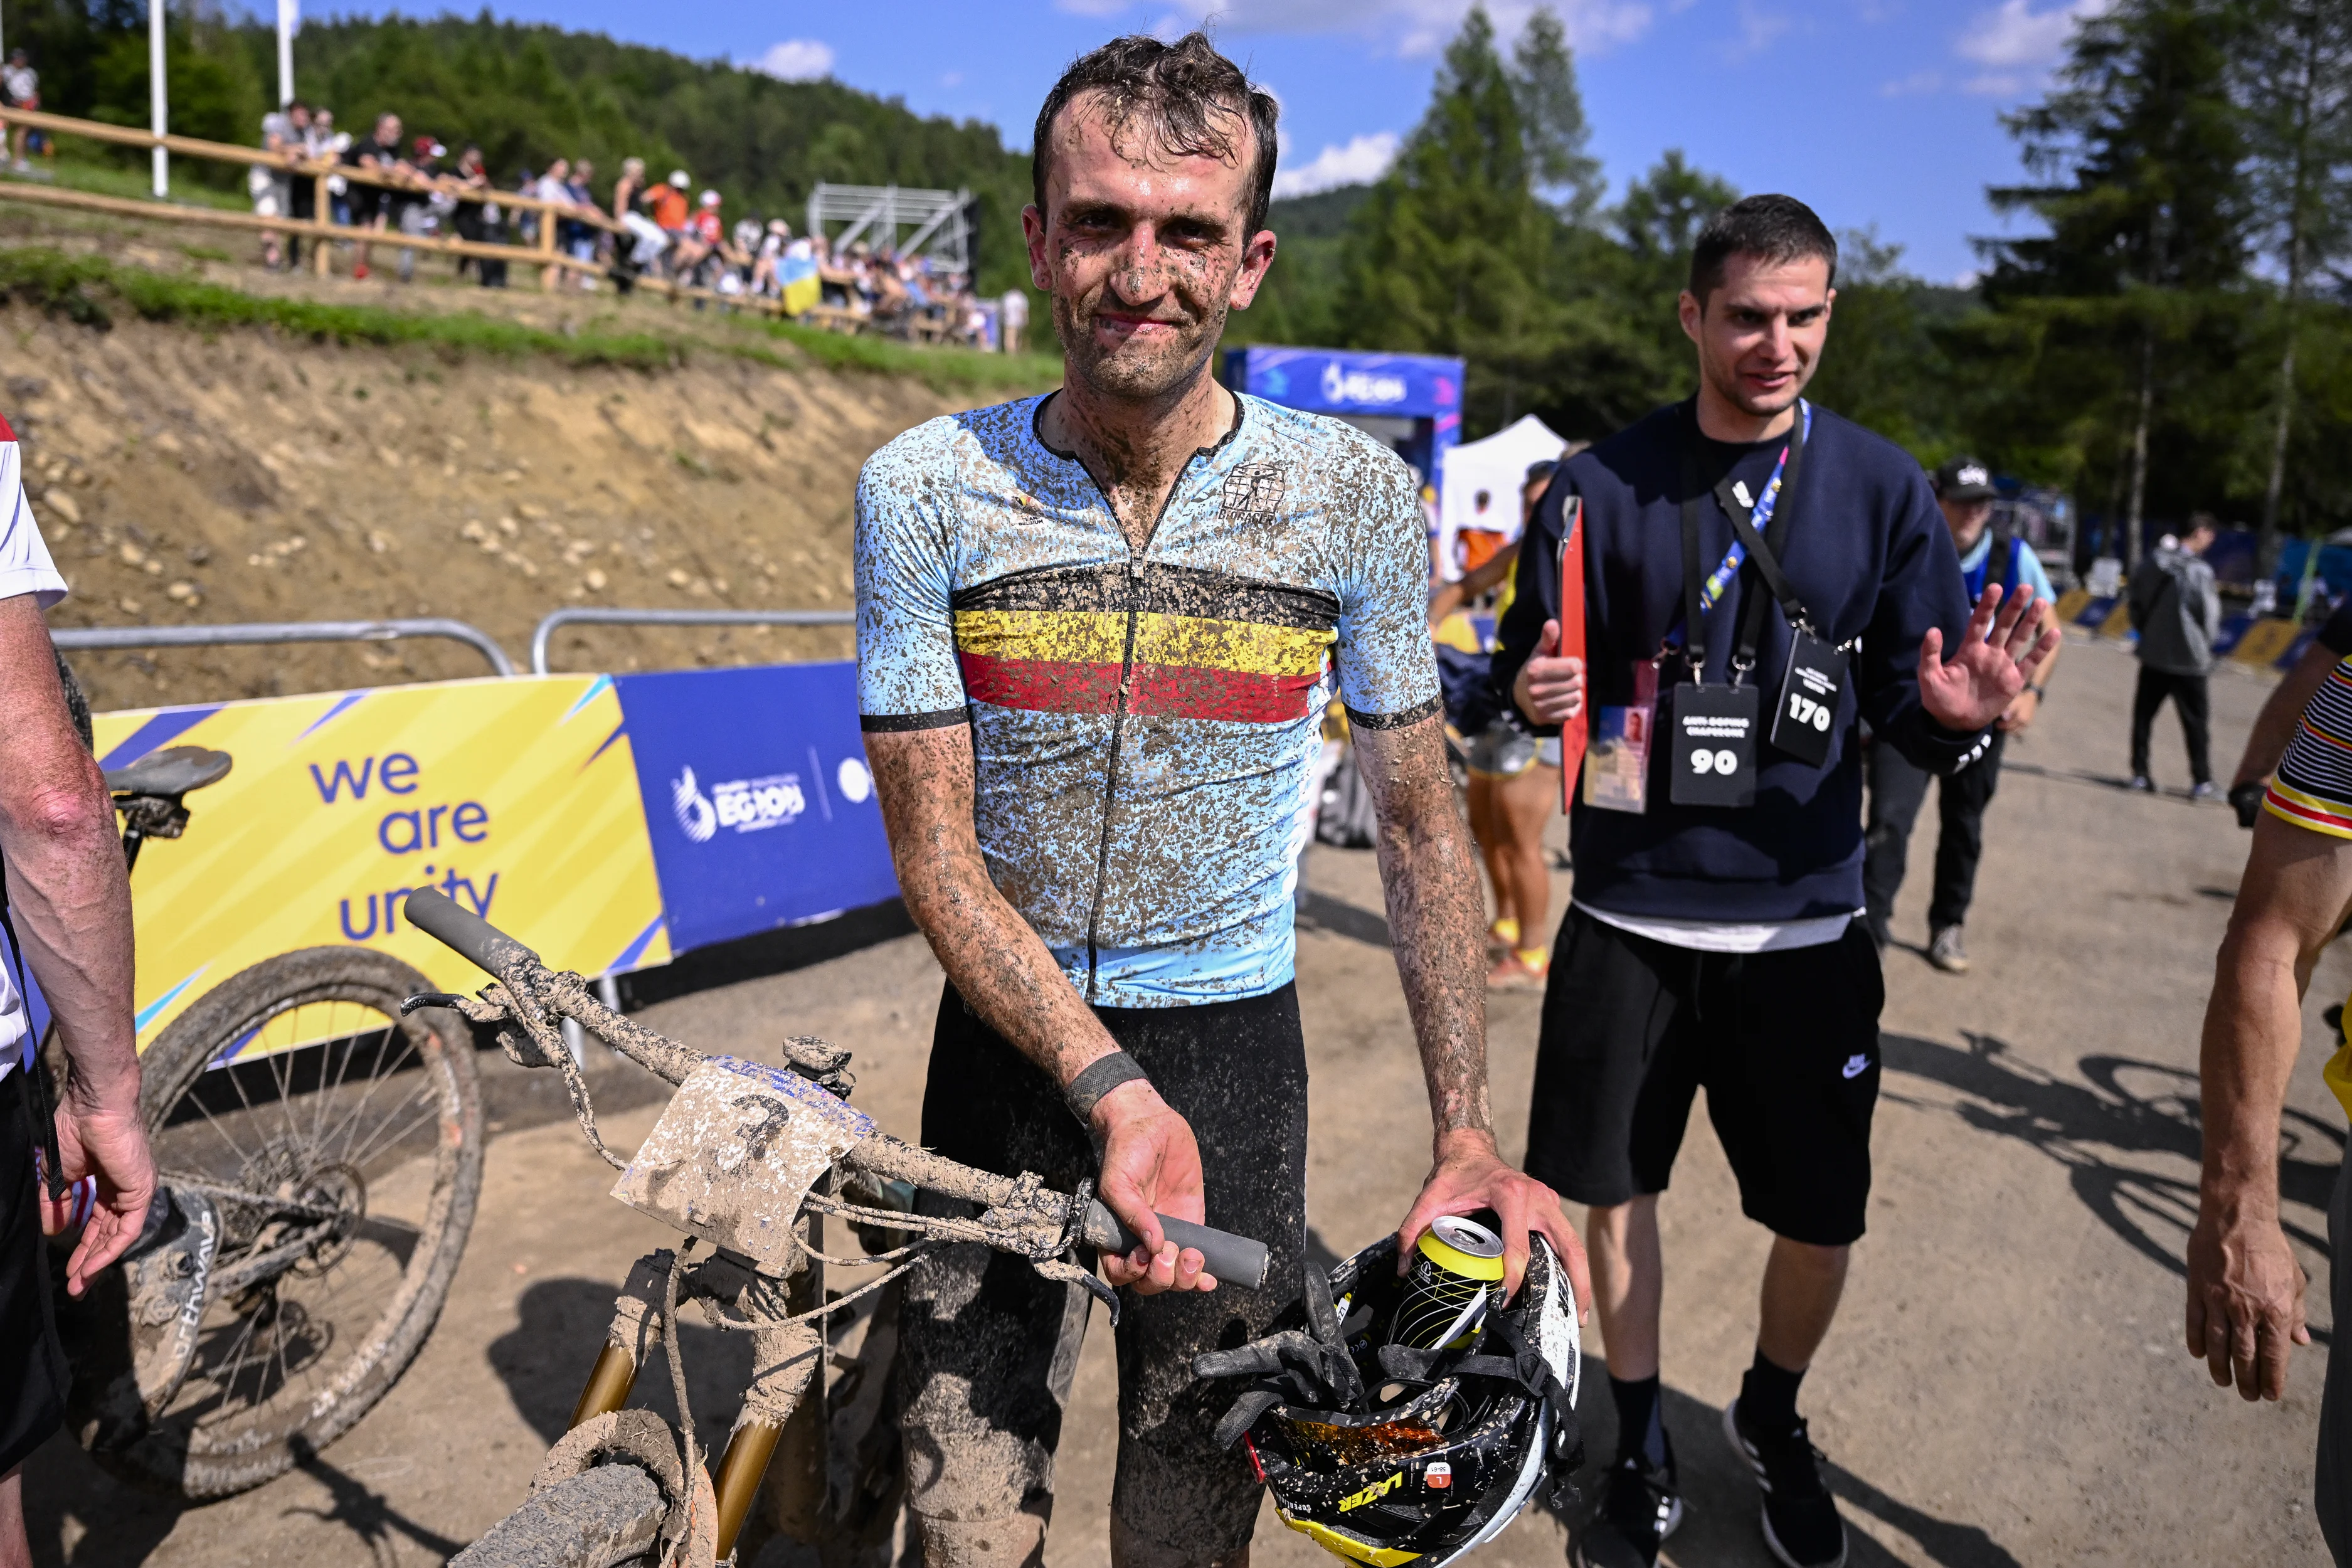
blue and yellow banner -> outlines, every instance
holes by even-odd
[[[552,966],[596,975],[668,962],[671,947],[622,705],[610,677],[583,675],[462,681],[97,715],[96,745],[102,766],[118,768],[166,745],[198,744],[231,753],[235,768],[222,782],[187,796],[191,822],[182,839],[149,842],[133,873],[139,1039],[143,1049],[194,998],[248,965],[299,948],[349,942],[385,951],[415,966],[444,990],[473,991],[486,979],[467,962],[403,921],[399,907],[407,891],[430,885],[532,945]]]

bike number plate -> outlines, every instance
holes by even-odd
[[[877,1131],[874,1121],[798,1074],[730,1057],[710,1058],[687,1078],[612,1191],[612,1196],[656,1219],[744,1256],[764,1270],[783,1273],[796,1261],[795,1225],[802,1202],[837,1157]]]

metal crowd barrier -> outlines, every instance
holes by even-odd
[[[548,653],[552,633],[567,624],[679,626],[776,625],[802,626],[848,626],[856,624],[854,610],[669,609],[581,607],[556,610],[541,620],[534,630],[530,649],[531,671],[541,676],[550,673]]]
[[[519,673],[510,658],[487,633],[461,620],[437,618],[206,625],[174,626],[119,626],[52,629],[52,640],[59,649],[119,649],[259,645],[311,642],[382,642],[407,638],[441,638],[465,643],[481,654],[499,678]]]

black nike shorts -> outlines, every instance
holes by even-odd
[[[1877,952],[1858,919],[1832,943],[1752,954],[1703,953],[1616,929],[1573,904],[1563,923],[1545,995],[1526,1168],[1570,1201],[1606,1206],[1664,1190],[1698,1089],[1738,1183],[1743,1213],[1780,1236],[1820,1246],[1847,1245],[1863,1236],[1871,1173],[1869,1138],[1880,1079],[1878,1022],[1885,994]]]
[[[35,1170],[19,1066],[0,1080],[0,1476],[15,1468],[63,1425],[69,1374],[56,1329],[47,1245],[40,1232]]]
[[[1207,1224],[1265,1241],[1272,1258],[1265,1289],[1143,1296],[1123,1290],[1116,1337],[1119,1384],[1118,1458],[1112,1507],[1130,1561],[1191,1563],[1231,1556],[1250,1541],[1262,1491],[1243,1453],[1216,1447],[1212,1430],[1234,1396],[1230,1385],[1199,1384],[1190,1370],[1195,1353],[1258,1338],[1299,1290],[1305,1247],[1306,1064],[1295,986],[1255,998],[1168,1008],[1096,1008],[1097,1017],[1192,1128],[1202,1157]],[[959,1540],[982,1546],[992,1525],[1037,1527],[1051,1511],[1054,1458],[1092,1299],[1079,1288],[1043,1280],[1023,1261],[972,1244],[950,1248],[907,1277],[898,1357],[908,1500],[933,1562],[960,1560]],[[922,1142],[945,1156],[1007,1175],[1034,1171],[1062,1192],[1097,1174],[1090,1138],[1048,1077],[975,1016],[950,985],[940,1001],[922,1115]],[[927,1194],[924,1212],[955,1212]]]

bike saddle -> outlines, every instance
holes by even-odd
[[[105,772],[106,787],[113,794],[178,796],[217,782],[231,771],[234,759],[227,753],[191,744],[160,749],[124,767]]]

